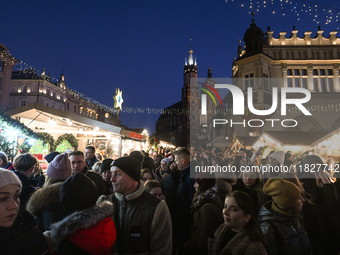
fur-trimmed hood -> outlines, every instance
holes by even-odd
[[[214,235],[215,239],[211,238],[208,239],[209,255],[231,255],[242,254],[251,255],[249,254],[267,255],[267,252],[263,244],[259,241],[252,241],[247,235],[244,229],[239,232],[226,244],[225,241],[227,234],[230,229],[223,223],[216,231]]]
[[[49,186],[44,187],[35,191],[29,200],[27,204],[26,210],[36,217],[37,217],[42,210],[47,207],[53,207],[53,206],[61,204],[59,197],[59,189],[62,184],[62,182],[58,183],[56,183]]]
[[[51,226],[50,237],[54,243],[58,243],[67,237],[71,235],[76,233],[78,229],[88,229],[94,226],[99,222],[102,221],[113,214],[113,204],[109,201],[104,201],[91,208],[86,209],[82,211],[78,211],[71,214],[62,220],[56,223]]]

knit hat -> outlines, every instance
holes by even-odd
[[[102,161],[100,173],[101,174],[106,170],[110,170],[111,166],[110,166],[113,160],[114,159],[109,158],[107,159],[105,159]]]
[[[314,155],[309,155],[304,157],[302,165],[304,166],[305,165],[309,165],[315,162],[317,162],[319,164],[323,164],[323,163],[322,159],[318,156]]]
[[[119,158],[111,163],[111,167],[114,166],[115,166],[122,170],[123,171],[133,179],[137,181],[138,182],[140,181],[141,169],[141,161],[139,161],[136,157],[132,156],[125,156],[120,158]]]
[[[71,176],[73,171],[72,170],[71,162],[67,153],[63,153],[56,156],[50,163],[47,168],[47,169],[46,173],[48,177],[57,180],[65,180]]]
[[[44,157],[49,164],[56,156],[60,154],[59,152],[55,151],[53,152],[52,152],[48,154]]]
[[[170,162],[171,162],[170,158],[165,158],[161,160],[161,162],[164,161],[168,164]]]
[[[0,168],[0,188],[1,188],[8,185],[15,184],[19,185],[20,189],[22,189],[22,184],[20,180],[17,176],[13,171],[4,169],[5,168]]]
[[[59,197],[63,207],[67,214],[70,214],[76,211],[80,211],[91,207],[95,205],[98,198],[98,191],[95,183],[85,175],[81,173],[77,173],[70,177],[60,186],[59,191]]]
[[[136,157],[138,160],[142,162],[143,160],[143,154],[139,151],[133,151],[128,155]]]
[[[285,155],[284,151],[277,151],[273,153],[272,153],[269,158],[269,159],[273,158],[277,160],[281,166],[284,162],[284,155]]]
[[[207,190],[215,185],[216,183],[215,175],[205,172],[201,172],[197,174],[195,178],[195,182],[196,182],[201,186],[203,190]]]
[[[149,157],[145,157],[143,161],[142,168],[146,168],[152,171],[154,170],[154,161],[153,159]]]
[[[263,192],[267,195],[271,196],[275,204],[279,207],[283,209],[287,209],[293,206],[300,197],[301,196],[301,192],[299,188],[294,184],[281,178],[270,178],[266,183],[264,187],[263,188]]]

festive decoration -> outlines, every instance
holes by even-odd
[[[122,104],[124,101],[122,97],[122,91],[118,88],[116,88],[116,95],[114,97],[115,102],[114,107],[117,108],[118,112],[120,110],[122,110]]]
[[[225,2],[239,2],[241,7],[245,7],[248,6],[249,10],[249,14],[254,11],[259,12],[263,8],[270,9],[271,14],[281,13],[284,17],[288,12],[292,12],[295,15],[297,20],[304,19],[304,21],[306,17],[309,17],[311,21],[315,22],[317,24],[323,23],[326,25],[331,24],[335,24],[339,30],[339,23],[340,9],[327,5],[322,4],[318,4],[314,2],[305,0],[301,1],[294,0],[267,0],[257,1],[251,0],[247,1],[243,0],[239,1],[235,0],[225,0]]]
[[[75,151],[76,150],[78,149],[78,144],[77,140],[75,136],[71,134],[64,134],[59,137],[55,143],[55,146],[57,149],[58,145],[59,145],[65,140],[69,142],[72,147],[73,147]]]
[[[49,146],[49,152],[53,152],[55,149],[55,141],[53,137],[53,136],[48,133],[42,133],[38,134],[40,135],[43,141],[43,143],[44,147],[47,143]]]
[[[67,140],[63,140],[56,148],[55,151],[62,153],[68,150],[72,147],[73,147]]]
[[[29,153],[34,154],[47,154],[51,151],[49,149],[49,145],[48,143],[44,143],[42,140],[38,140],[36,141],[35,141],[34,145],[30,148]]]

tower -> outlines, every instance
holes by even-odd
[[[185,134],[185,143],[188,147],[190,142],[198,141],[200,121],[196,114],[192,114],[194,109],[199,109],[200,100],[199,97],[199,90],[197,86],[197,64],[196,59],[193,55],[192,45],[190,42],[190,47],[189,54],[188,58],[185,58],[184,73],[184,82],[182,90],[182,108],[185,112],[183,120],[184,124],[183,126],[183,130]]]

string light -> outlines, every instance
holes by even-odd
[[[337,29],[339,29],[339,22],[340,8],[335,8],[335,7],[322,4],[318,4],[314,2],[306,0],[300,1],[294,0],[296,1],[288,0],[269,0],[262,0],[262,7],[260,1],[256,1],[256,6],[253,0],[249,0],[249,10],[250,8],[249,15],[255,9],[258,13],[262,8],[266,8],[270,4],[272,8],[271,13],[276,15],[276,9],[280,8],[281,10],[282,16],[286,16],[287,10],[295,14],[297,20],[301,20],[303,17],[303,15],[307,15],[311,17],[311,20],[317,24],[322,23],[326,25],[337,23]],[[242,0],[241,7],[245,7],[246,5],[243,0]],[[275,3],[280,3],[279,5]]]

